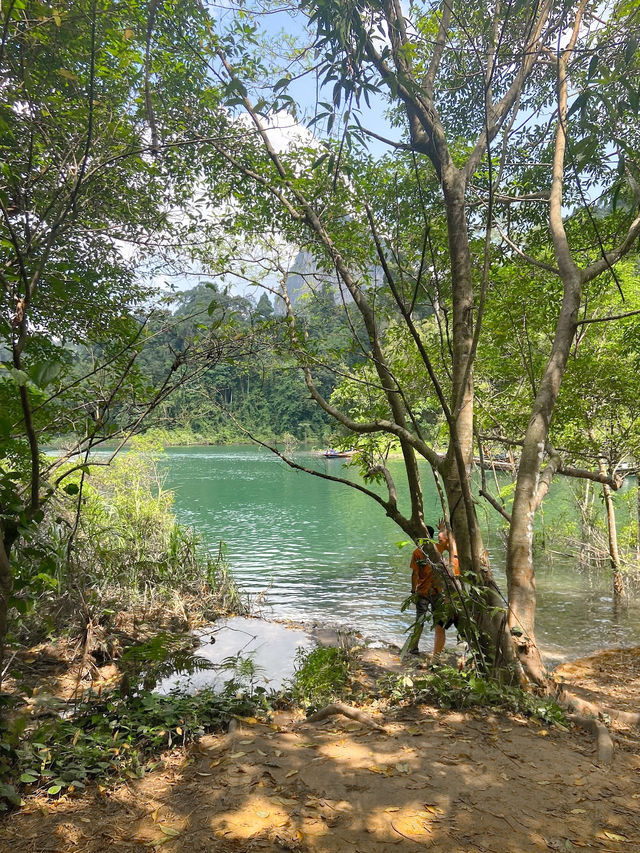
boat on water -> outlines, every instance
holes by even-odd
[[[352,450],[341,451],[333,449],[327,449],[320,452],[320,455],[326,458],[347,458],[352,456],[356,451]]]

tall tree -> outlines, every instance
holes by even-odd
[[[26,1],[2,4],[0,138],[3,165],[0,174],[0,590],[0,661],[5,637],[12,582],[12,546],[38,521],[57,483],[40,449],[51,435],[74,432],[79,438],[78,452],[86,453],[96,440],[137,428],[145,412],[182,380],[191,367],[186,353],[176,353],[163,379],[153,388],[141,381],[135,363],[148,334],[144,317],[151,288],[141,283],[136,249],[159,253],[168,244],[181,242],[200,216],[193,200],[195,173],[192,154],[176,142],[175,127],[189,120],[190,133],[198,135],[202,119],[211,133],[218,101],[209,83],[207,100],[200,97],[207,75],[190,47],[180,41],[180,28],[187,20],[194,33],[204,18],[199,4],[115,4],[101,0],[78,0],[62,5]],[[189,198],[190,210],[179,222],[170,217]],[[157,49],[151,58],[151,37]]]
[[[222,145],[215,150],[264,200],[258,222],[271,227],[268,211],[278,210],[279,223],[308,247],[320,264],[335,271],[352,312],[358,312],[365,334],[358,341],[384,400],[385,414],[367,422],[351,418],[320,394],[313,380],[313,362],[296,339],[309,391],[320,406],[356,435],[387,432],[399,441],[411,494],[410,513],[399,512],[396,489],[385,471],[388,492],[384,510],[415,538],[426,537],[417,457],[423,456],[442,478],[463,567],[484,590],[486,608],[475,616],[504,661],[517,661],[532,681],[544,682],[543,668],[535,640],[535,580],[532,557],[533,517],[563,459],[548,446],[550,424],[577,327],[584,286],[612,268],[631,249],[640,230],[640,220],[628,206],[612,233],[602,234],[592,213],[591,196],[628,193],[633,184],[637,143],[637,97],[628,95],[624,81],[637,65],[637,46],[632,37],[635,10],[622,3],[611,3],[605,15],[584,0],[564,3],[415,3],[407,10],[394,0],[379,3],[312,0],[301,6],[315,32],[316,67],[325,90],[333,86],[332,97],[319,107],[314,122],[341,130],[336,144],[326,141],[326,158],[308,150],[292,157],[278,149],[271,138],[265,100],[249,97],[253,78],[247,72],[246,54],[230,42],[217,41],[212,65],[227,84],[233,109],[244,109],[262,150],[252,144],[249,161],[240,161]],[[550,310],[554,315],[552,338],[540,371],[524,434],[507,553],[509,607],[506,619],[498,615],[500,600],[483,559],[484,552],[470,481],[474,442],[474,363],[482,338],[483,311],[491,293],[493,270],[506,251],[546,270],[559,284]],[[349,122],[365,100],[380,91],[386,92],[396,124],[404,130],[399,139],[387,140],[399,156],[406,152],[413,166],[419,211],[413,223],[380,217],[349,146],[381,135]],[[385,351],[378,298],[383,288],[423,365],[424,378],[437,398],[449,432],[445,454],[426,441]],[[437,315],[448,304],[448,374],[437,371],[437,358],[427,347],[415,315],[417,296],[426,291]],[[418,264],[404,270],[401,248],[410,240],[404,229],[419,228],[423,247]],[[588,232],[572,240],[565,222],[577,208],[585,209]],[[584,251],[585,239],[598,245],[598,257],[590,262]],[[538,242],[538,254],[526,250],[531,233],[549,237]],[[382,287],[372,286],[372,263],[383,271]],[[601,57],[613,54],[614,44],[625,57],[602,66]],[[331,186],[312,176],[324,161]],[[291,72],[273,87],[285,91]],[[446,244],[433,245],[437,227]],[[609,164],[618,151],[621,169]],[[503,240],[497,260],[495,239]],[[237,198],[249,202],[247,188]]]

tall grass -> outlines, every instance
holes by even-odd
[[[244,607],[231,575],[222,542],[216,554],[209,554],[194,530],[177,523],[173,510],[174,494],[166,488],[157,447],[143,441],[116,459],[110,466],[92,467],[85,477],[80,495],[61,496],[50,508],[46,517],[17,553],[17,591],[15,603],[25,628],[32,629],[39,624],[51,632],[63,628],[66,620],[72,622],[81,610],[82,620],[127,609],[138,613],[164,609],[167,616],[175,615],[185,626],[204,618],[212,618],[221,612],[242,612]]]

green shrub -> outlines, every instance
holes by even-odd
[[[173,694],[162,696],[143,689],[134,695],[111,694],[106,700],[90,702],[81,706],[71,718],[51,717],[25,733],[25,717],[16,717],[0,725],[0,811],[20,803],[19,790],[41,788],[52,796],[62,792],[83,789],[88,781],[139,777],[155,766],[150,760],[166,749],[178,745],[182,746],[196,740],[206,732],[222,728],[233,715],[254,716],[265,713],[265,703],[262,696],[251,697],[235,689],[218,694],[206,689],[193,696]]]
[[[548,697],[539,697],[518,687],[504,685],[471,669],[461,671],[449,666],[442,666],[420,673],[387,676],[380,684],[381,691],[394,704],[434,703],[441,707],[460,709],[481,706],[514,712],[537,718],[549,724],[553,723],[564,724],[564,715],[560,706]]]
[[[313,709],[343,697],[347,691],[351,666],[349,653],[344,648],[330,647],[319,647],[309,651],[302,649],[298,650],[295,661],[295,674],[292,685],[291,693],[294,700]]]
[[[161,602],[170,610],[185,614],[184,600],[189,600],[188,610],[197,609],[211,618],[215,612],[241,612],[244,608],[230,574],[223,543],[214,557],[207,553],[193,530],[177,523],[173,511],[173,493],[164,487],[164,478],[159,466],[160,453],[156,444],[144,439],[137,439],[131,450],[118,457],[108,466],[89,467],[81,483],[80,471],[67,479],[66,491],[58,494],[48,507],[46,516],[15,551],[14,616],[23,618],[33,609],[32,618],[23,623],[23,632],[30,635],[39,625],[42,631],[61,630],[68,616],[72,621],[82,610],[84,617],[99,616],[105,610],[129,609]],[[50,615],[55,612],[57,621],[50,624]]]

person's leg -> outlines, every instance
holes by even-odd
[[[422,596],[418,596],[416,603],[416,626],[414,629],[413,643],[409,653],[417,655],[419,652],[418,646],[422,634],[425,617],[428,611],[428,599]]]
[[[434,644],[433,657],[437,656],[443,649],[445,645],[446,635],[445,630],[442,625],[436,623],[435,628]]]

